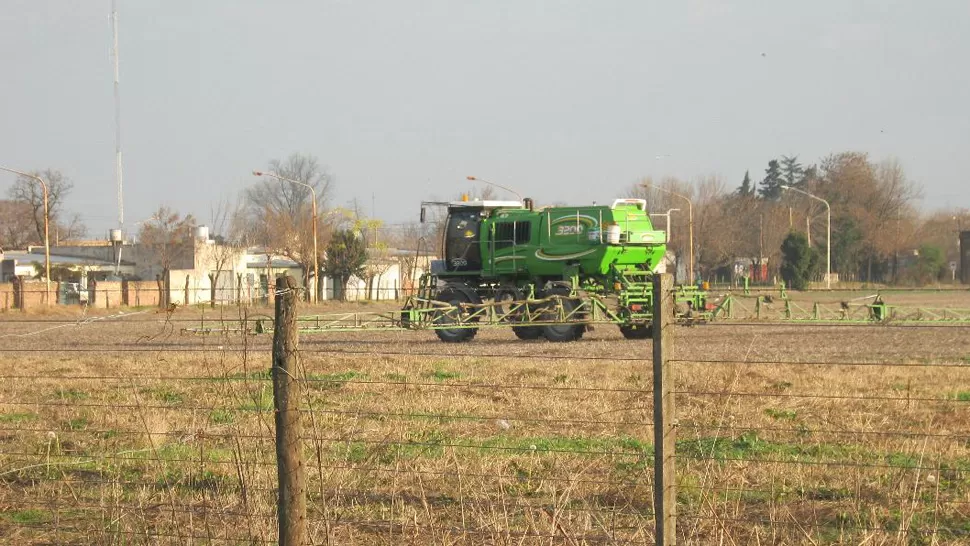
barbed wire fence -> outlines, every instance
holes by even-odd
[[[364,332],[302,337],[294,371],[303,430],[297,451],[305,474],[306,534],[309,544],[655,544],[662,529],[664,543],[697,544],[953,544],[970,543],[970,362],[966,327],[831,327],[818,333],[803,325],[710,326],[657,328],[666,349],[655,363],[652,345],[599,334],[579,343],[506,342],[500,330],[460,345],[442,345],[425,333]],[[278,508],[280,481],[271,338],[235,332],[192,337],[179,331],[198,317],[146,310],[70,320],[28,316],[0,322],[0,534],[19,544],[74,543],[277,543],[286,513]],[[247,321],[246,309],[226,309],[206,321]],[[655,365],[665,365],[666,382],[656,386]],[[929,332],[935,337],[920,346],[913,342]],[[667,394],[655,405],[655,388]],[[810,345],[830,341],[827,350]]]

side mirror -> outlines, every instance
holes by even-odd
[[[420,214],[420,223],[425,223],[426,219],[426,209],[425,207],[421,207]]]

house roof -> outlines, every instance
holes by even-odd
[[[50,260],[51,265],[83,266],[114,267],[114,263],[110,261],[101,260],[94,258],[67,256],[62,256],[51,253]],[[13,259],[20,263],[25,264],[34,262],[45,263],[45,255],[43,251],[6,251],[3,255],[3,259]]]

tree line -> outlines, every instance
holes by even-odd
[[[948,262],[958,261],[957,231],[970,228],[970,214],[965,208],[922,212],[917,205],[922,194],[920,186],[909,178],[897,160],[873,161],[866,153],[850,151],[832,154],[812,164],[803,164],[796,154],[769,160],[762,176],[756,179],[748,171],[734,188],[718,176],[704,176],[690,182],[671,177],[655,180],[648,176],[628,188],[631,194],[648,200],[648,209],[659,213],[677,207],[682,211],[672,214],[672,249],[680,261],[688,254],[687,203],[670,192],[682,195],[693,203],[695,268],[700,279],[726,280],[736,276],[735,264],[745,264],[744,273],[749,275],[763,264],[769,280],[783,279],[797,286],[824,277],[828,224],[825,204],[790,188],[801,190],[828,202],[831,209],[831,267],[841,280],[898,284],[923,284],[950,277]]]
[[[957,231],[970,228],[970,212],[963,208],[925,212],[916,207],[922,191],[896,160],[873,161],[865,152],[834,153],[810,164],[803,164],[796,154],[769,160],[762,174],[746,171],[736,187],[715,174],[691,180],[645,177],[628,187],[627,196],[645,198],[659,230],[671,225],[670,249],[679,265],[686,267],[690,234],[692,230],[696,278],[721,282],[744,274],[766,282],[783,279],[796,288],[824,276],[827,218],[824,204],[795,190],[804,191],[828,202],[831,208],[831,267],[841,280],[901,284],[925,284],[949,276],[948,262],[958,261]],[[365,216],[356,202],[349,207],[331,207],[335,177],[312,155],[294,154],[267,162],[268,170],[296,184],[265,176],[247,187],[235,202],[226,201],[213,206],[210,229],[227,254],[210,256],[215,265],[212,281],[214,287],[225,264],[240,248],[263,247],[268,254],[284,256],[299,264],[307,287],[312,276],[333,277],[341,294],[350,278],[378,279],[389,263],[386,253],[393,247],[437,251],[441,221],[407,224],[386,233],[380,221]],[[28,178],[19,178],[0,204],[0,248],[18,248],[43,242],[43,212],[40,186]],[[157,256],[165,273],[180,259],[181,241],[190,241],[198,220],[163,206],[139,227],[138,241]],[[74,185],[58,171],[49,170],[37,173],[49,182],[51,231],[62,239],[82,237],[86,231],[78,216],[65,211],[64,202]],[[317,257],[313,251],[314,221],[317,233]],[[485,196],[494,190],[487,186],[477,191]],[[315,220],[312,214],[314,195],[318,212]],[[694,225],[687,225],[691,211]]]

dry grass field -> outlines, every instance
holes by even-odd
[[[444,345],[430,332],[364,332],[305,335],[300,338],[310,533],[313,544],[653,544],[652,342],[624,340],[615,327],[600,326],[576,343],[522,342],[505,329],[482,330],[470,344]],[[828,326],[724,323],[674,328],[673,362],[677,412],[678,543],[683,544],[970,544],[970,327]],[[275,483],[270,336],[190,335],[180,329],[198,324],[199,310],[183,309],[170,318],[149,309],[82,317],[76,311],[0,316],[0,535],[9,544],[258,544],[276,542]],[[970,307],[967,293],[900,294],[920,305]],[[236,309],[205,310],[206,320],[238,314]],[[323,311],[375,308],[326,306]]]

